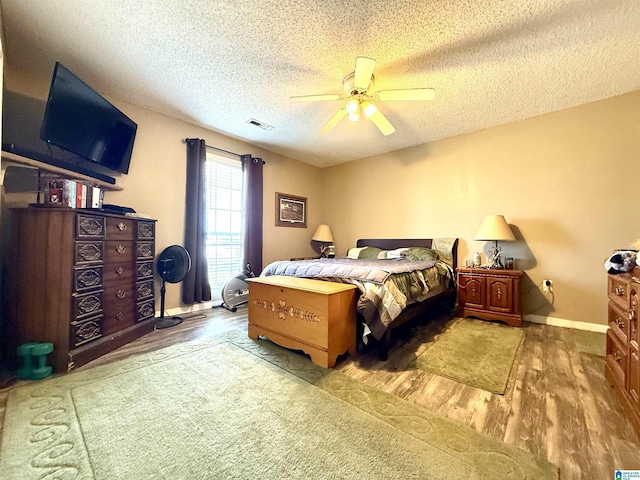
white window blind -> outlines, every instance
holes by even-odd
[[[240,160],[230,159],[207,151],[205,189],[207,216],[207,239],[206,237],[208,270],[213,300],[221,300],[221,292],[224,284],[243,270],[240,264],[241,258],[241,246],[243,174]]]

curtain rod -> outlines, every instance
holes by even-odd
[[[222,152],[239,157],[240,159],[243,155],[232,152],[213,146],[212,146],[205,144],[205,147],[208,148],[216,150]],[[186,140],[188,139],[182,139],[182,143],[186,143]]]

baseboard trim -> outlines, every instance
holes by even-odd
[[[551,317],[532,314],[524,314],[523,320],[534,323],[556,326],[566,328],[570,328],[601,333],[606,333],[608,326],[606,325],[596,324],[585,322],[576,321],[555,317]]]
[[[570,328],[601,333],[606,333],[609,325],[596,324],[571,320],[555,317],[531,314],[525,314],[522,319],[528,322],[566,328]],[[188,313],[192,313],[219,307],[220,301],[211,301],[187,306],[173,308],[166,311],[169,316],[178,315]]]
[[[219,302],[210,301],[201,303],[187,306],[177,307],[165,311],[168,316],[174,316],[182,314],[200,312],[198,311],[208,310],[218,306]]]

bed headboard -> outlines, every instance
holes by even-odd
[[[370,246],[379,248],[385,250],[391,250],[406,247],[422,247],[433,248],[433,239],[359,239],[356,246],[361,247]],[[458,261],[457,249],[458,239],[456,238],[453,243],[452,248],[452,267],[456,268],[458,264],[457,259]]]

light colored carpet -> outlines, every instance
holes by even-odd
[[[524,333],[522,329],[498,323],[465,318],[457,321],[438,337],[428,349],[416,359],[416,367],[493,393],[504,394],[513,363]]]
[[[255,342],[240,332],[228,332],[213,339],[182,344],[108,365],[45,380],[14,389],[9,396],[0,452],[0,479],[58,478],[106,479],[333,479],[448,478],[493,479],[558,478],[557,468],[545,460],[437,416],[410,403],[360,383],[340,373],[315,366],[305,357],[262,340]]]

